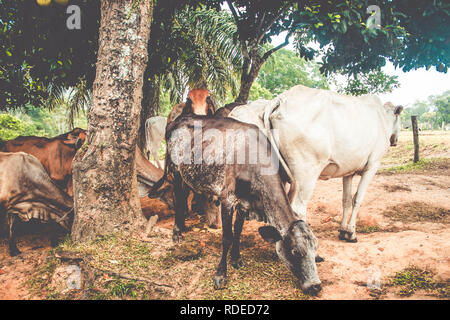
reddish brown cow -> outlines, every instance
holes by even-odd
[[[167,125],[177,118],[182,112],[187,113],[192,113],[200,115],[207,115],[211,116],[214,115],[215,111],[214,105],[210,96],[209,91],[205,88],[198,89],[193,89],[189,91],[188,96],[186,102],[175,105],[169,114],[167,120]]]
[[[21,136],[15,139],[4,142],[0,147],[0,151],[7,152],[24,152],[33,155],[39,160],[50,177],[57,185],[71,196],[73,195],[73,190],[71,166],[74,155],[84,142],[87,136],[84,129],[76,128],[70,132],[58,136],[53,138],[49,138],[32,136]]]
[[[22,136],[10,141],[3,142],[0,146],[0,151],[9,152],[15,152],[22,151],[33,155],[39,160],[44,168],[55,183],[72,197],[73,193],[72,175],[71,166],[73,158],[78,148],[83,144],[86,139],[86,130],[78,128],[69,132],[50,139],[44,137],[26,136]],[[152,215],[157,214],[161,218],[169,215],[173,213],[173,199],[172,186],[167,182],[163,187],[159,189],[155,199],[148,199],[146,195],[152,190],[152,186],[163,176],[163,171],[157,168],[144,158],[139,148],[136,148],[136,168],[140,189],[144,193],[141,197],[141,205],[143,213],[147,218]]]

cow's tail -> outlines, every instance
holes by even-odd
[[[278,158],[290,181],[290,187],[288,195],[289,202],[292,202],[296,189],[296,183],[291,171],[280,152],[278,146],[274,140],[273,135],[271,130],[271,126],[270,117],[275,110],[280,106],[281,100],[280,98],[276,98],[275,100],[271,101],[271,103],[267,105],[264,111],[264,127],[266,131],[267,136],[273,148],[276,153]]]

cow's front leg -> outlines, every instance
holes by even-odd
[[[226,277],[227,273],[227,257],[229,249],[232,244],[233,240],[232,221],[233,214],[232,207],[229,207],[222,204],[221,210],[222,224],[222,256],[217,269],[214,279],[214,289],[221,289],[225,287],[227,281]]]
[[[174,184],[173,182],[174,190],[174,194],[175,216],[175,220],[173,230],[173,234],[172,238],[174,242],[178,242],[183,240],[182,232],[185,231],[185,218],[187,211],[187,197],[188,191],[184,188],[180,174],[176,173],[174,176]]]
[[[342,240],[346,240],[348,232],[348,219],[349,213],[352,207],[352,180],[353,176],[347,176],[343,178],[343,215],[340,228],[339,231],[339,239]]]
[[[356,231],[356,225],[357,213],[360,206],[363,200],[366,191],[370,182],[373,178],[379,166],[374,166],[364,172],[362,176],[356,193],[353,200],[353,205],[352,214],[347,228],[346,241],[351,242],[357,242]]]
[[[233,236],[233,241],[231,250],[230,254],[231,260],[231,264],[235,269],[239,269],[243,266],[243,262],[240,253],[240,239],[243,226],[245,220],[244,219],[244,213],[240,210],[242,209],[238,209],[237,212],[235,221],[234,225]]]
[[[22,252],[17,248],[15,234],[15,226],[17,218],[17,215],[14,213],[9,213],[8,215],[7,213],[7,217],[9,228],[9,252],[11,257],[18,255]]]

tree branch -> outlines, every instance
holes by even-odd
[[[288,6],[284,5],[283,6],[279,12],[274,16],[272,20],[269,21],[267,25],[263,28],[262,29],[261,33],[260,33],[258,38],[257,41],[258,45],[261,42],[265,35],[268,31],[279,18],[280,18],[284,11],[287,7]]]
[[[239,41],[241,45],[241,50],[244,57],[248,57],[248,51],[246,43],[244,37],[242,36],[242,32],[241,27],[240,18],[238,14],[231,1],[232,0],[227,0],[227,3],[231,11],[237,26],[238,31]]]
[[[279,45],[269,50],[264,54],[262,58],[261,57],[262,62],[265,62],[270,55],[282,48],[289,44],[289,39],[293,32],[291,31],[290,30],[286,36],[285,41]]]
[[[232,3],[231,0],[227,0],[227,3],[230,9],[238,27],[239,29],[239,24],[240,20],[239,19],[239,14],[238,16],[237,12]]]

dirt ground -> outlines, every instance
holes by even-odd
[[[372,182],[359,212],[359,229],[364,228],[376,227],[378,232],[368,233],[358,233],[358,243],[348,243],[337,240],[337,231],[341,217],[341,206],[342,184],[341,179],[318,182],[309,208],[308,220],[319,241],[318,253],[326,259],[317,265],[323,288],[317,299],[373,299],[373,292],[367,289],[367,284],[370,279],[383,282],[385,278],[411,265],[432,270],[439,281],[450,281],[450,230],[448,222],[450,205],[450,172],[436,172],[436,174],[419,175],[413,174],[377,175]],[[26,280],[44,260],[50,249],[47,233],[48,229],[44,227],[33,233],[21,235],[18,240],[18,246],[24,253],[20,256],[12,259],[8,256],[6,239],[0,240],[0,299],[37,299],[42,297],[30,293],[25,284]],[[420,203],[426,208],[439,207],[444,214],[444,218],[436,221],[417,221],[382,214],[395,205],[396,210],[420,207]],[[263,242],[257,233],[258,222],[250,221],[244,227],[243,239],[251,237],[257,245],[264,246]],[[158,224],[160,230],[170,238],[170,231],[173,221],[169,219]],[[437,298],[420,291],[407,298],[422,299]],[[398,299],[402,297],[389,290],[379,298],[386,299]],[[210,269],[215,267],[218,260],[219,248],[215,248],[214,258],[209,259]],[[189,293],[188,298],[203,299],[200,291],[193,296]],[[213,234],[220,242],[220,231]],[[359,179],[354,179],[354,191]],[[244,246],[243,255],[250,249]],[[196,229],[190,232],[195,237]],[[190,219],[191,224],[198,221]]]
[[[191,230],[186,235],[186,243],[202,248],[200,256],[181,261],[177,258],[177,252],[181,247],[172,243],[171,236],[173,218],[158,222],[152,238],[147,242],[124,240],[123,245],[116,239],[98,244],[87,250],[96,254],[92,261],[98,265],[150,277],[168,285],[172,289],[154,290],[142,298],[173,299],[433,299],[449,298],[427,290],[416,290],[409,296],[399,295],[399,289],[388,285],[390,279],[397,273],[411,266],[432,272],[434,281],[445,284],[448,290],[450,283],[450,200],[449,135],[437,132],[421,136],[422,152],[425,156],[443,159],[444,166],[432,166],[424,170],[393,172],[385,170],[375,176],[368,189],[359,212],[357,227],[358,243],[349,243],[338,240],[338,229],[342,213],[342,179],[318,181],[312,198],[309,204],[307,219],[319,241],[318,254],[326,260],[318,264],[318,271],[324,290],[316,297],[305,297],[299,289],[296,280],[277,258],[273,247],[262,240],[257,231],[261,223],[254,221],[246,222],[242,236],[242,254],[245,266],[239,270],[229,269],[229,282],[226,290],[215,291],[212,287],[212,278],[220,256],[221,248],[221,231],[205,228],[202,218],[195,216],[186,221]],[[24,254],[10,259],[7,250],[7,242],[4,236],[0,238],[0,299],[48,299],[49,290],[45,285],[41,291],[32,290],[29,283],[40,269],[39,282],[48,283],[49,274],[41,271],[46,265],[46,258],[51,252],[48,227],[35,227],[21,230],[18,239],[18,246]],[[412,140],[409,132],[403,132],[397,149],[391,148],[383,163],[384,168],[406,164],[410,160]],[[127,286],[111,289],[109,276],[104,274],[98,285],[114,291],[114,298],[130,298],[122,295]],[[111,298],[100,288],[98,298]],[[353,192],[357,191],[358,177],[353,180]]]

